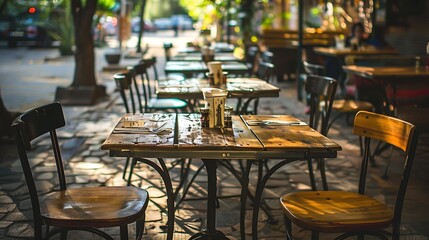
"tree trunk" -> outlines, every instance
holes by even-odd
[[[75,40],[76,51],[75,56],[75,68],[73,82],[71,86],[96,86],[95,70],[94,45],[92,36],[91,31],[93,16],[95,12],[98,1],[86,1],[85,6],[82,6],[81,0],[72,0],[71,4],[72,8],[71,9],[73,17],[74,24]]]
[[[57,88],[56,99],[61,103],[67,105],[92,105],[100,98],[105,96],[105,87],[97,84],[95,73],[94,42],[92,36],[92,24],[93,18],[97,5],[97,0],[84,1],[86,5],[82,5],[82,0],[71,0],[71,8],[73,19],[76,51],[75,54],[75,70],[72,84],[67,88]]]
[[[142,38],[144,31],[144,26],[145,24],[144,19],[144,15],[146,4],[146,0],[142,0],[141,4],[140,13],[140,27],[139,31],[138,36],[137,50],[135,50],[139,53],[142,52],[141,45]]]

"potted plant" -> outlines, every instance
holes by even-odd
[[[52,38],[60,42],[59,51],[62,56],[69,55],[73,55],[74,51],[73,52],[74,44],[74,36],[73,23],[70,10],[70,4],[64,4],[64,8],[57,8],[52,12],[51,17],[48,21],[38,23],[39,26],[43,27]]]

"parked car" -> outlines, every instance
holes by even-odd
[[[167,30],[172,29],[173,24],[172,23],[171,18],[158,18],[153,21],[153,23],[155,26],[157,30]]]
[[[191,18],[187,15],[183,14],[179,14],[177,15],[172,15],[171,18],[171,22],[174,24],[172,25],[177,24],[179,30],[190,30],[194,29],[193,22]]]
[[[145,19],[144,22],[144,30],[148,32],[155,32],[157,29],[152,21],[148,19]],[[140,18],[138,17],[136,17],[131,20],[131,26],[132,32],[137,33],[139,32],[140,28]]]
[[[38,14],[32,14],[25,12],[21,13],[16,16],[2,17],[0,19],[0,39],[7,41],[9,47],[16,47],[20,43],[25,43],[25,45],[30,46],[48,47],[51,46],[54,40],[49,35],[43,28],[37,25],[38,18]]]

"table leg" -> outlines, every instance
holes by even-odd
[[[168,213],[167,228],[167,240],[171,240],[173,239],[174,229],[174,220],[175,222],[174,215],[175,211],[174,200],[174,196],[172,184],[170,176],[167,168],[163,159],[162,158],[158,158],[159,165],[152,161],[148,159],[142,158],[137,158],[137,160],[152,167],[153,169],[159,173],[165,185],[167,198],[167,209]]]
[[[287,164],[294,161],[296,161],[292,159],[288,159],[280,162],[275,165],[266,173],[262,179],[258,182],[257,187],[255,194],[255,198],[253,211],[252,224],[252,238],[253,240],[257,240],[258,239],[257,232],[258,232],[257,228],[258,220],[259,208],[261,204],[262,193],[267,182],[273,173],[275,173],[278,169]]]
[[[217,166],[217,160],[202,160],[206,168],[208,180],[208,185],[207,192],[208,196],[207,203],[207,228],[206,230],[196,234],[191,237],[190,240],[203,239],[210,239],[217,240],[228,239],[224,234],[216,229],[216,211],[217,189],[217,178],[216,174]]]

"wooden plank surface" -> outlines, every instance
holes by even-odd
[[[208,72],[208,67],[204,62],[200,61],[168,61],[164,69],[166,73],[203,73]],[[241,62],[237,61],[228,61],[226,62],[222,62],[222,69],[232,74],[246,74],[248,70],[247,65]]]
[[[333,148],[337,150],[341,150],[341,147],[327,138],[298,119],[291,116],[281,115],[276,116],[274,115],[246,115],[242,117],[248,126],[262,143],[266,150],[276,150],[281,149],[286,150],[311,149],[315,151],[325,150],[329,148]],[[252,121],[273,122],[273,126],[269,124],[265,125],[252,125]]]
[[[248,98],[255,97],[278,97],[280,90],[278,87],[268,83],[263,80],[255,78],[227,78],[226,90],[228,91],[228,97],[231,98],[244,97]],[[186,100],[191,99],[203,99],[202,89],[205,88],[210,87],[209,82],[205,79],[187,79],[182,81],[172,80],[158,82],[157,95],[160,98],[177,98]],[[220,86],[220,88],[225,88],[225,86]]]
[[[171,61],[201,61],[202,59],[202,54],[199,52],[195,52],[197,53],[184,53],[176,55],[171,58]],[[239,59],[232,54],[234,53],[215,53],[214,58],[215,61],[238,61],[241,59]]]
[[[399,53],[395,50],[391,49],[384,49],[368,48],[364,48],[357,50],[353,50],[350,48],[339,49],[337,48],[317,47],[313,49],[315,53],[327,56],[336,56],[357,55],[379,55],[383,54],[385,55],[390,54],[394,55]]]
[[[101,149],[119,152],[130,152],[131,156],[138,152],[138,156],[149,155],[157,157],[164,156],[183,156],[187,155],[198,156],[213,156],[214,152],[221,153],[215,157],[229,158],[231,153],[231,158],[239,158],[239,156],[256,156],[257,152],[276,151],[310,153],[325,152],[323,153],[333,153],[342,149],[339,145],[309,127],[304,123],[292,116],[282,115],[255,116],[251,115],[232,117],[233,129],[201,128],[200,119],[200,114],[192,113],[190,114],[179,114],[178,118],[177,145],[174,141],[175,114],[163,114],[125,115],[119,122],[111,134],[102,145]],[[124,117],[139,116],[144,122],[144,128],[124,128]],[[276,123],[264,125],[254,124],[254,121],[268,121]],[[161,133],[149,132],[146,129],[159,129],[165,130]],[[245,153],[245,155],[233,155],[234,151]],[[205,151],[212,151],[208,155]],[[232,152],[221,152],[225,150]],[[284,124],[285,122],[294,124]]]
[[[343,66],[343,68],[346,72],[357,75],[363,77],[372,79],[377,78],[375,79],[404,78],[410,77],[408,78],[419,77],[429,77],[429,70],[425,67],[421,67],[417,68],[413,67],[403,67],[399,66],[395,67],[369,67],[361,66],[352,65],[348,66]]]
[[[179,114],[179,149],[184,151],[195,150],[241,150],[258,149],[262,151],[263,147],[254,135],[238,116],[233,116],[233,129],[222,128],[224,129],[216,128],[201,128],[200,119],[200,114]]]
[[[120,120],[106,141],[102,145],[101,149],[106,149],[108,150],[113,149],[122,150],[120,149],[137,150],[143,148],[151,148],[156,147],[160,149],[172,149],[174,145],[174,122],[175,114],[145,114],[143,115],[139,114],[135,115],[131,114],[125,114]],[[156,129],[160,127],[166,130],[163,132],[156,133],[144,132],[146,133],[138,132],[143,128],[124,128],[124,119],[131,116],[141,116],[141,120],[145,122],[145,126],[152,129]],[[114,131],[119,129],[124,131]],[[126,130],[130,130],[127,133]]]

